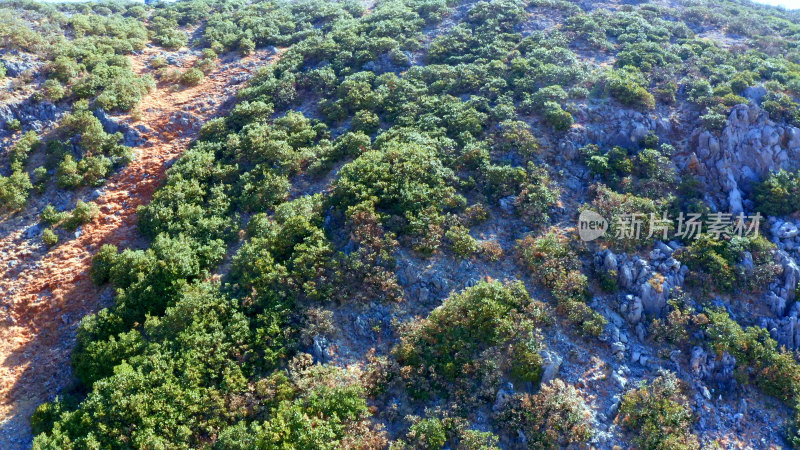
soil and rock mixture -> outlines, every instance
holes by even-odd
[[[95,287],[88,274],[93,254],[105,244],[142,249],[147,243],[137,230],[137,207],[148,203],[163,179],[167,169],[196,137],[203,123],[226,112],[232,106],[234,94],[258,69],[279,57],[283,50],[271,48],[240,59],[235,53],[222,57],[216,68],[196,86],[180,89],[172,84],[159,84],[138,106],[139,115],[101,116],[105,128],[114,127],[124,132],[126,145],[135,145],[133,161],[111,176],[106,184],[98,189],[82,189],[65,195],[52,190],[31,203],[25,211],[0,223],[0,296],[3,300],[0,306],[0,424],[0,449],[25,448],[30,445],[31,434],[28,420],[37,405],[52,398],[71,382],[69,358],[78,324],[83,317],[108,305],[112,296],[111,290]],[[78,228],[68,239],[49,250],[41,241],[42,226],[37,223],[39,214],[46,204],[73,203],[79,199],[92,200],[101,211],[93,221]],[[139,75],[151,72],[148,62],[155,56],[163,56],[163,49],[148,47],[131,58],[134,69]],[[194,52],[183,49],[172,59],[177,66],[189,68],[198,57]]]

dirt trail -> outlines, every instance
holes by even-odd
[[[197,86],[177,91],[171,86],[159,86],[140,103],[141,118],[134,123],[130,117],[123,118],[135,126],[140,124],[148,143],[134,149],[135,159],[109,179],[102,194],[95,200],[101,211],[95,221],[81,226],[79,236],[61,243],[46,253],[43,249],[29,246],[21,228],[0,239],[0,292],[3,296],[0,322],[0,449],[25,448],[30,445],[29,417],[37,405],[51,398],[70,382],[69,357],[78,323],[82,317],[102,307],[103,290],[93,286],[88,274],[92,256],[103,244],[109,243],[124,246],[141,247],[144,243],[136,228],[136,208],[148,202],[163,179],[168,163],[176,159],[196,136],[199,127],[209,119],[226,112],[234,91],[259,67],[280,56],[282,49],[275,54],[262,52],[240,59],[229,56],[230,62],[220,61],[216,69]],[[162,50],[148,47],[142,54],[132,57],[134,69],[140,73],[148,73],[147,61]],[[182,61],[189,68],[197,57],[191,55]]]

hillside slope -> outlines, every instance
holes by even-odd
[[[0,7],[7,94],[0,109],[6,169],[0,182],[3,311],[2,447],[32,445],[24,422],[30,415],[33,448],[551,448],[592,446],[598,448],[774,448],[800,446],[797,405],[800,395],[798,282],[800,278],[800,15],[743,1],[594,2],[553,0],[381,0],[365,6],[357,2],[197,0],[146,6],[114,3],[50,6],[12,1]]]

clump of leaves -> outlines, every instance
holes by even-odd
[[[690,431],[695,420],[689,404],[689,400],[685,393],[685,388],[680,380],[671,372],[662,371],[660,375],[649,383],[642,382],[640,386],[627,392],[623,397],[619,410],[618,419],[623,426],[635,434],[634,442],[645,449],[657,449],[664,448],[694,450],[700,448],[698,437]]]

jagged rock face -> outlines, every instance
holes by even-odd
[[[660,136],[669,136],[675,132],[675,124],[667,118],[646,115],[634,110],[624,109],[597,108],[592,110],[582,109],[575,112],[575,120],[585,126],[571,128],[564,138],[559,140],[556,148],[559,154],[569,161],[579,156],[579,150],[588,144],[596,144],[605,148],[615,146],[620,146],[626,148],[638,148],[642,139],[650,133],[654,133]]]
[[[15,59],[4,58],[0,59],[0,63],[4,66],[8,77],[16,78],[22,75],[26,72],[35,72],[42,64],[34,60],[32,56],[23,54],[21,54]]]
[[[759,326],[769,331],[772,338],[776,340],[779,344],[793,350],[800,347],[800,327],[797,322],[800,317],[800,305],[797,301],[797,289],[800,282],[800,269],[795,258],[797,251],[793,244],[797,238],[798,228],[794,222],[774,218],[770,218],[772,241],[776,243],[779,249],[776,254],[775,260],[781,267],[781,273],[770,285],[763,298],[774,317],[763,317],[759,319]],[[794,250],[794,254],[790,254],[789,250]]]
[[[725,127],[719,136],[707,130],[697,130],[691,140],[696,143],[696,150],[686,158],[677,162],[681,166],[695,171],[715,195],[720,210],[728,210],[734,213],[742,212],[748,204],[742,195],[751,191],[753,182],[761,180],[771,172],[781,169],[793,170],[800,167],[800,129],[789,125],[779,125],[769,119],[768,113],[755,104],[750,106],[741,104],[732,109]]]
[[[692,374],[703,380],[714,383],[720,388],[724,390],[732,389],[736,383],[733,375],[736,364],[736,358],[724,351],[721,356],[716,358],[709,355],[707,351],[701,347],[696,346],[692,348],[689,367]]]
[[[29,98],[17,103],[0,105],[0,130],[4,130],[8,122],[15,119],[20,121],[23,131],[32,130],[40,133],[46,128],[56,123],[63,115],[65,111],[63,107],[60,107],[48,101],[35,101],[31,98]]]
[[[800,327],[797,322],[800,315],[800,303],[796,302],[796,291],[800,277],[800,269],[794,259],[783,251],[779,251],[777,258],[783,270],[781,277],[770,285],[770,289],[765,295],[765,301],[776,318],[761,317],[759,325],[769,331],[771,335],[779,344],[791,349],[800,348]]]
[[[659,317],[666,307],[670,294],[674,288],[682,286],[688,269],[671,255],[678,246],[675,242],[670,245],[658,242],[655,249],[651,252],[649,260],[642,259],[635,255],[630,257],[626,254],[615,254],[609,250],[604,250],[596,254],[594,262],[597,269],[607,274],[613,271],[617,271],[617,285],[621,290],[631,293],[621,297],[620,306],[620,312],[631,325],[637,324],[642,319],[642,314],[646,314],[651,317]]]

